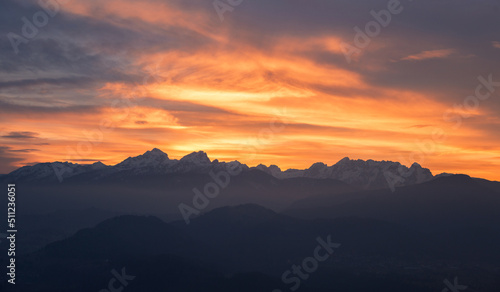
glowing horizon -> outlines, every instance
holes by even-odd
[[[500,57],[497,39],[492,39],[491,25],[480,28],[485,32],[457,37],[452,34],[460,18],[443,7],[436,7],[430,2],[408,7],[350,63],[346,61],[341,42],[352,43],[355,35],[354,25],[362,27],[370,20],[370,9],[382,10],[388,1],[367,2],[365,9],[339,1],[325,5],[325,9],[314,14],[300,1],[290,1],[288,9],[277,16],[272,14],[280,6],[261,1],[247,2],[226,13],[222,23],[212,4],[189,4],[174,0],[160,3],[154,0],[145,1],[139,4],[127,1],[101,1],[67,2],[34,39],[19,46],[19,54],[15,55],[10,46],[2,53],[6,69],[1,72],[4,81],[0,82],[0,174],[38,162],[67,161],[98,161],[112,165],[156,147],[179,159],[190,152],[201,150],[222,161],[236,160],[249,165],[274,164],[283,169],[305,169],[317,161],[331,165],[343,158],[397,161],[409,167],[414,161],[436,174],[444,172],[466,174],[500,182],[500,116],[499,87],[494,88],[489,98],[470,100],[482,83],[478,78],[500,81],[500,70],[491,60]],[[16,15],[11,17],[7,30],[19,33],[22,26],[21,17],[40,10],[35,1],[22,5],[8,1]],[[410,16],[420,15],[431,9],[438,15],[451,17],[450,24],[441,31],[433,31]],[[476,4],[479,19],[491,13],[488,4]],[[460,4],[457,8],[467,12],[470,4]],[[341,17],[348,11],[352,18]],[[479,93],[487,93],[487,85]]]

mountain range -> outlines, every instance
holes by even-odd
[[[291,283],[282,281],[283,273],[313,255],[319,238],[331,238],[339,248],[300,284],[300,291],[443,291],[443,280],[456,277],[473,291],[499,291],[500,235],[500,183],[463,175],[442,174],[433,176],[430,171],[417,164],[407,167],[397,162],[343,159],[331,166],[317,162],[307,169],[282,171],[276,165],[249,167],[237,161],[225,162],[213,161],[202,151],[192,153],[178,160],[169,158],[167,154],[157,148],[112,166],[98,162],[88,166],[65,162],[43,163],[18,169],[0,179],[6,183],[16,183],[17,222],[23,229],[17,235],[19,291],[101,291],[106,288],[113,271],[125,271],[136,278],[123,291],[265,291],[290,291]],[[220,194],[208,198],[205,204],[187,225],[179,210],[180,203],[193,206],[197,195],[206,191],[206,185],[218,185]],[[241,174],[228,175],[224,187],[216,176],[234,166],[241,167]],[[7,205],[7,196],[1,196],[0,204]],[[0,248],[7,248],[8,241],[2,241]],[[7,261],[6,254],[1,253],[0,261]],[[395,186],[390,183],[392,177],[397,177]],[[0,290],[8,289],[2,280]]]
[[[304,170],[290,169],[283,171],[276,165],[250,167],[237,161],[225,162],[210,159],[204,151],[193,152],[179,159],[170,159],[167,154],[156,148],[138,156],[130,157],[115,165],[106,165],[100,162],[88,165],[64,162],[40,163],[35,165],[22,167],[6,175],[0,176],[0,182],[9,183],[18,183],[18,190],[25,194],[17,199],[23,204],[22,212],[29,214],[49,213],[64,210],[95,208],[105,209],[113,213],[126,213],[153,214],[167,220],[179,219],[180,214],[179,209],[180,203],[193,206],[196,194],[204,191],[208,185],[215,183],[214,177],[225,171],[230,167],[238,167],[242,170],[239,174],[230,176],[226,186],[219,186],[220,191],[217,197],[209,201],[201,213],[220,207],[249,203],[261,205],[276,211],[284,211],[297,201],[328,195],[339,195],[370,190],[389,190],[394,191],[398,188],[422,184],[451,174],[432,175],[431,171],[415,163],[409,167],[392,161],[353,160],[346,157],[331,166],[319,162]],[[499,185],[485,179],[482,184]]]
[[[335,179],[365,189],[376,189],[389,187],[387,178],[396,176],[402,178],[396,182],[395,186],[402,186],[425,182],[434,179],[431,171],[415,163],[409,168],[397,162],[366,160],[352,160],[347,157],[330,166],[320,162],[313,164],[310,168],[302,170],[290,169],[283,171],[276,165],[267,166],[261,164],[255,167],[250,167],[237,161],[227,162],[220,162],[216,159],[211,161],[205,152],[201,151],[191,153],[178,160],[169,158],[168,154],[155,148],[135,157],[130,157],[115,165],[109,166],[99,162],[89,165],[84,165],[65,162],[42,163],[31,166],[24,166],[6,175],[0,177],[0,180],[12,182],[53,182],[57,180],[77,179],[81,177],[92,181],[101,180],[118,175],[124,177],[132,175],[161,175],[191,173],[208,173],[212,171],[219,171],[225,169],[226,164],[236,164],[241,165],[243,171],[260,170],[279,179],[286,179],[302,177],[317,179]]]
[[[107,285],[111,269],[124,270],[135,277],[126,290],[133,291],[245,291],[273,291],[277,288],[287,291],[291,287],[290,282],[280,282],[283,272],[312,254],[319,238],[338,243],[332,256],[319,264],[321,268],[310,273],[311,277],[301,283],[301,291],[331,291],[333,286],[341,291],[422,291],[441,291],[443,279],[459,276],[460,282],[465,283],[475,291],[498,291],[499,279],[497,266],[500,256],[497,248],[500,238],[491,226],[470,226],[455,224],[455,228],[442,228],[438,233],[434,230],[418,230],[396,220],[385,221],[372,218],[360,218],[370,214],[348,211],[336,218],[303,219],[281,214],[257,205],[247,204],[216,209],[196,218],[189,226],[180,221],[167,223],[155,217],[130,215],[115,217],[79,231],[65,239],[51,243],[33,253],[19,257],[22,279],[18,287],[23,291],[98,291]],[[450,181],[441,179],[427,187],[437,189],[445,187]],[[499,199],[487,200],[497,208]],[[396,210],[404,205],[395,204],[388,209]],[[500,222],[497,217],[488,219],[492,223]],[[465,187],[473,186],[470,181],[464,180]],[[452,204],[449,209],[456,210],[457,204]]]

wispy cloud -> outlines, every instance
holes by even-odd
[[[9,150],[9,152],[20,153],[28,153],[36,151],[41,151],[38,149],[19,149],[15,150]]]
[[[305,168],[318,161],[333,163],[345,156],[383,160],[408,155],[417,140],[425,141],[436,127],[446,129],[450,137],[424,164],[436,171],[461,172],[485,171],[477,162],[493,155],[498,157],[500,104],[491,99],[483,103],[461,131],[452,131],[443,119],[443,113],[455,104],[463,101],[477,85],[477,74],[493,74],[495,83],[500,79],[500,69],[494,62],[500,42],[491,39],[500,25],[500,17],[483,1],[459,1],[451,11],[448,6],[426,1],[405,10],[405,16],[378,37],[373,38],[357,64],[346,64],[340,45],[341,41],[353,39],[353,25],[365,23],[371,9],[383,9],[387,1],[360,0],[354,1],[319,1],[287,0],[285,9],[280,1],[254,0],[246,2],[221,22],[210,1],[159,0],[108,0],[71,1],[71,5],[60,5],[60,11],[37,37],[19,45],[19,54],[15,55],[6,36],[10,31],[22,35],[22,17],[30,17],[41,9],[37,1],[3,0],[0,17],[6,23],[0,27],[0,81],[0,142],[11,149],[29,149],[43,147],[43,151],[24,152],[2,150],[4,160],[10,168],[30,162],[66,160],[68,144],[75,152],[79,143],[98,137],[104,120],[113,123],[113,130],[102,132],[102,138],[91,153],[80,158],[105,160],[112,164],[130,155],[159,146],[175,158],[201,148],[219,158],[245,160],[238,148],[266,127],[280,109],[287,107],[286,118],[291,121],[285,132],[276,134],[274,141],[261,149],[256,161],[277,164],[281,167]],[[121,110],[123,98],[139,97],[131,107]],[[489,178],[497,178],[500,161],[495,160]],[[466,18],[461,16],[472,9],[477,12]],[[490,147],[476,149],[474,143]]]
[[[38,133],[25,131],[26,132],[10,132],[9,134],[0,136],[3,138],[16,139],[30,139],[37,138],[37,137],[39,134]]]
[[[25,159],[18,157],[14,154],[14,156],[11,152],[11,154],[7,153],[12,149],[8,146],[0,146],[0,174],[5,174],[13,170],[14,164],[19,163]]]
[[[423,60],[441,58],[445,58],[450,56],[455,53],[455,50],[451,49],[443,49],[441,50],[433,50],[423,51],[417,54],[412,55],[402,58],[401,60],[419,61]]]

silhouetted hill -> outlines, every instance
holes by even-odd
[[[168,215],[174,215],[178,219],[182,218],[178,207],[180,203],[193,206],[194,188],[202,192],[207,184],[214,183],[214,179],[210,174],[189,172],[176,174],[135,174],[131,176],[110,176],[104,179],[94,181],[89,178],[72,178],[65,180],[61,183],[23,183],[18,185],[17,191],[24,196],[18,196],[19,203],[24,207],[19,211],[25,214],[47,212],[47,213],[59,210],[90,208],[98,208],[105,209],[118,213],[151,214],[162,217]],[[251,203],[262,205],[275,210],[282,210],[294,201],[309,196],[331,193],[338,193],[351,192],[358,189],[342,182],[331,179],[322,179],[302,178],[297,180],[291,179],[278,179],[259,170],[249,170],[231,178],[227,187],[220,187],[220,192],[216,198],[211,199],[204,212],[223,206]]]
[[[170,254],[200,256],[192,253],[201,249],[202,245],[197,243],[186,235],[181,231],[155,217],[150,216],[144,217],[127,215],[106,220],[95,227],[81,230],[74,235],[64,240],[50,244],[43,249],[43,253],[50,257],[61,258],[72,258],[103,259],[125,257],[139,257],[163,254]]]
[[[202,243],[192,239],[182,231],[152,216],[135,216],[127,215],[106,220],[94,227],[81,230],[67,239],[50,244],[38,252],[18,258],[18,277],[24,278],[15,285],[19,291],[99,291],[107,287],[109,280],[113,278],[112,269],[119,271],[124,267],[127,274],[135,277],[127,287],[127,291],[201,291],[253,291],[272,290],[276,288],[284,288],[284,284],[277,278],[264,275],[258,272],[252,272],[248,274],[235,274],[229,277],[219,272],[219,257],[223,250],[214,251]],[[257,219],[263,214],[251,212],[244,214]],[[254,210],[266,210],[257,206],[253,206]],[[4,281],[0,287],[9,288]]]
[[[393,256],[405,254],[404,259],[413,258],[419,254],[430,252],[426,246],[422,245],[421,234],[415,231],[410,231],[396,224],[384,222],[379,220],[356,218],[342,218],[322,220],[303,220],[276,213],[259,206],[251,205],[236,206],[217,209],[195,219],[187,226],[184,222],[175,223],[193,237],[210,245],[220,251],[219,261],[227,264],[230,270],[244,272],[255,270],[272,274],[278,273],[287,268],[288,262],[299,261],[314,249],[318,237],[325,239],[330,236],[332,240],[341,244],[340,254],[347,252],[351,257],[370,256]]]
[[[500,207],[500,194],[483,186],[468,176],[462,175],[443,177],[419,185],[397,188],[395,192],[388,190],[365,191],[346,194],[312,197],[294,203],[285,214],[287,214],[304,218],[333,218],[347,216],[354,216],[415,224],[426,228],[441,227],[451,224],[457,226],[464,225],[499,226],[491,223],[499,221],[500,215],[497,211]]]
[[[125,267],[128,274],[136,277],[126,289],[130,291],[195,291],[200,288],[206,291],[272,291],[277,288],[288,290],[291,286],[279,281],[284,271],[312,256],[320,244],[319,237],[325,242],[334,243],[333,252],[301,286],[301,291],[331,291],[331,285],[341,287],[346,291],[362,291],[371,287],[377,290],[398,291],[404,287],[409,291],[428,291],[442,288],[442,281],[452,273],[464,279],[481,279],[483,291],[494,291],[496,274],[491,266],[499,260],[497,247],[500,242],[494,237],[488,238],[488,231],[479,229],[442,230],[438,233],[417,231],[403,225],[374,219],[349,217],[330,219],[304,220],[283,215],[257,205],[248,204],[216,209],[196,218],[188,226],[182,221],[172,225],[150,216],[122,216],[106,220],[94,227],[82,230],[69,238],[49,245],[38,252],[19,258],[19,288],[23,291],[99,291],[105,288],[111,276],[110,271]],[[361,281],[352,285],[351,281]]]
[[[19,254],[24,254],[33,252],[52,242],[66,238],[72,235],[80,229],[92,227],[106,219],[120,215],[116,213],[95,208],[86,208],[88,209],[61,210],[44,214],[22,214],[22,216],[18,216],[16,221],[18,225],[23,227],[23,233],[17,233],[18,239],[17,245],[19,249]]]
[[[43,258],[37,258],[21,262],[24,266],[19,274],[23,279],[18,281],[14,289],[3,282],[0,287],[4,291],[43,292],[76,292],[101,291],[108,288],[111,280],[115,279],[113,285],[118,290],[121,286],[120,280],[116,280],[112,270],[118,274],[125,274],[131,280],[127,280],[127,285],[123,291],[141,292],[148,291],[167,291],[175,292],[186,291],[190,292],[205,291],[211,292],[232,291],[252,292],[259,291],[272,291],[276,288],[285,288],[279,279],[258,273],[240,274],[228,277],[211,269],[176,256],[168,255],[153,256],[137,258],[125,258],[102,261],[92,261],[87,259],[73,260],[56,260],[44,258],[45,262],[34,262]],[[314,291],[306,289],[304,291]]]
[[[493,262],[500,260],[500,252],[494,247],[500,245],[500,194],[488,188],[483,187],[480,183],[466,175],[457,175],[446,177],[442,177],[420,185],[398,188],[394,193],[382,190],[361,192],[345,195],[321,196],[297,202],[286,214],[303,218],[337,218],[351,216],[397,223],[406,226],[424,233],[430,248],[435,250],[434,258],[440,257],[448,259],[460,257],[461,261]]]
[[[474,180],[479,183],[479,184],[483,186],[491,189],[492,190],[500,193],[500,182],[496,181],[490,181],[485,179],[475,178]]]

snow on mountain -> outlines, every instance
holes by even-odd
[[[191,152],[193,153],[187,155],[180,159],[179,163],[190,163],[198,165],[207,165],[211,163],[211,161],[208,157],[206,153],[202,151],[197,151],[199,152]]]
[[[254,168],[262,171],[266,173],[274,176],[277,177],[282,173],[281,169],[277,166],[276,165],[272,165],[268,167],[266,165],[260,164]]]
[[[397,162],[388,161],[360,160],[351,160],[348,158],[344,158],[336,164],[331,167],[331,177],[338,179],[350,184],[359,185],[365,188],[384,188],[392,185],[397,186],[409,185],[424,182],[432,179],[433,176],[429,169],[424,169],[419,165],[415,163],[409,168]]]
[[[202,151],[193,152],[183,157],[173,165],[169,171],[175,173],[198,172],[208,172],[211,168],[211,161],[208,157],[206,153]]]
[[[435,178],[447,177],[452,176],[457,174],[448,173],[444,172],[436,175],[435,174]]]
[[[409,168],[397,162],[386,161],[362,160],[352,160],[346,157],[330,167],[321,162],[313,164],[310,168],[303,170],[290,169],[283,172],[277,171],[272,172],[265,165],[260,165],[256,168],[266,172],[280,179],[300,177],[323,179],[327,178],[336,179],[352,185],[360,186],[367,189],[386,188],[392,183],[396,186],[408,185],[412,184],[421,183],[432,179],[433,176],[429,169],[422,168],[419,164],[415,163]]]
[[[109,167],[103,163],[99,161],[91,165],[91,168],[94,170],[105,169],[103,168]]]
[[[5,177],[8,178],[12,181],[23,181],[27,182],[34,181],[44,181],[51,182],[55,180],[61,180],[91,171],[95,171],[105,169],[109,167],[101,162],[97,162],[89,165],[83,165],[66,162],[55,162],[51,163],[41,163],[31,166],[24,166],[12,172]]]
[[[55,163],[41,163],[31,166],[25,166],[18,169],[10,173],[8,177],[14,181],[20,180],[27,181],[32,181],[46,179],[52,179],[50,180],[56,179],[54,167],[58,167],[60,169],[73,168],[71,167],[75,164],[69,163],[53,162]]]
[[[160,150],[155,147],[153,150],[145,152],[144,154],[134,157],[129,157],[120,163],[113,167],[115,170],[120,171],[129,170],[137,174],[142,173],[157,171],[161,171],[166,170],[167,167],[177,162],[176,160],[170,160],[167,154]]]
[[[321,179],[336,179],[352,185],[359,186],[368,189],[385,188],[393,186],[399,186],[420,183],[433,179],[433,174],[428,170],[415,163],[409,168],[397,162],[366,160],[352,160],[346,157],[335,164],[330,166],[320,162],[313,164],[310,168],[302,170],[290,169],[283,171],[276,165],[266,166],[261,164],[251,168],[237,161],[227,162],[211,161],[204,151],[193,152],[183,157],[179,160],[169,159],[168,155],[159,149],[155,148],[138,156],[128,158],[114,166],[108,166],[100,162],[89,165],[83,165],[66,162],[42,163],[31,166],[26,166],[18,169],[3,177],[2,180],[44,181],[51,182],[55,180],[62,180],[79,175],[86,174],[85,179],[103,179],[111,175],[125,176],[130,175],[136,175],[180,173],[187,173],[191,172],[202,173],[224,170],[230,164],[240,164],[245,172],[250,169],[257,169],[280,179],[303,177]]]
[[[212,168],[212,163],[205,152],[201,151],[191,153],[183,157],[179,160],[173,159],[169,159],[168,155],[159,149],[155,148],[154,150],[148,151],[141,155],[134,157],[130,157],[113,167],[114,168],[114,172],[129,171],[135,174],[158,173],[175,173],[198,172],[207,172]]]

